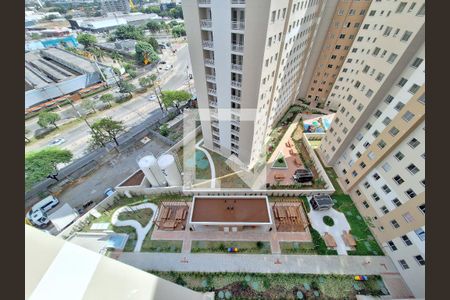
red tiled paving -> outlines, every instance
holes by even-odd
[[[412,293],[411,291],[399,273],[395,274],[389,273],[381,273],[381,276],[385,285],[389,291],[390,295],[391,295],[392,299],[411,299],[415,298]]]

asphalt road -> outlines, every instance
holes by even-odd
[[[136,95],[130,100],[121,105],[115,107],[98,113],[94,117],[88,118],[88,122],[92,124],[96,120],[105,117],[111,117],[115,120],[123,121],[126,128],[126,130],[138,124],[147,118],[148,114],[155,110],[160,109],[157,101],[148,101],[150,95],[154,93],[152,89],[145,93]],[[62,138],[66,141],[58,147],[69,150],[74,154],[74,159],[78,158],[84,155],[88,147],[88,142],[90,135],[90,130],[87,124],[81,121],[75,124],[71,125],[66,129],[60,130],[30,144],[26,146],[26,152],[39,150],[48,146],[49,142],[57,138]],[[191,70],[188,48],[186,44],[182,44],[174,56],[167,51],[163,57],[168,63],[173,65],[173,69],[168,71],[160,71],[162,90],[174,90],[182,88],[187,89],[187,75],[186,70],[188,65]],[[61,110],[62,119],[57,125],[61,125],[75,119],[75,111],[69,106]],[[35,130],[39,128],[36,117],[26,122],[26,127],[31,130]],[[110,90],[103,93],[111,93],[111,90]],[[84,111],[80,107],[79,111]]]

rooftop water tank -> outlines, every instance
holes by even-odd
[[[159,167],[156,159],[153,155],[149,155],[140,159],[138,163],[139,166],[153,187],[164,186],[166,185],[166,180]]]
[[[176,163],[174,156],[170,154],[162,154],[158,159],[158,164],[167,181],[170,186],[182,186],[182,178],[179,170]]]

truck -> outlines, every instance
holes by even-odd
[[[31,223],[33,225],[40,228],[48,227],[50,220],[47,215],[48,210],[49,211],[58,205],[59,201],[57,198],[51,195],[40,201],[34,205],[26,215],[26,217]]]

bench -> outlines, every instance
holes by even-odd
[[[285,176],[281,174],[275,174],[274,177],[275,180],[284,180],[285,178]]]

